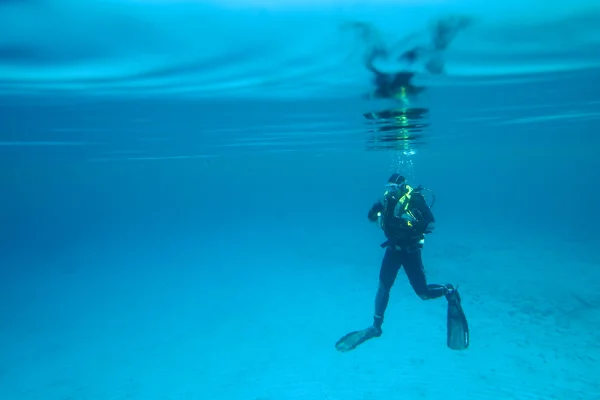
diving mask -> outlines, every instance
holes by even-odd
[[[390,182],[385,185],[385,193],[384,191],[385,196],[397,194],[398,196],[399,197],[406,193],[406,184],[404,183],[399,184]]]

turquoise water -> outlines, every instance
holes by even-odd
[[[0,8],[0,400],[198,400],[559,399],[600,399],[600,319],[599,192],[600,106],[600,8],[592,2],[505,2],[501,5],[459,0],[414,2],[136,1],[4,0]],[[365,217],[392,172],[402,172],[413,185],[423,184],[435,193],[436,231],[426,238],[423,259],[430,283],[458,283],[471,330],[471,346],[463,352],[446,348],[446,300],[421,301],[401,271],[392,290],[383,335],[345,354],[333,347],[342,334],[371,325],[384,237]],[[375,66],[386,73],[411,72],[423,92],[394,100],[369,97],[376,88],[364,60],[376,52]],[[402,57],[416,48],[416,59]]]

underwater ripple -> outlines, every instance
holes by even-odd
[[[308,2],[227,1],[223,2],[181,2],[120,0],[75,2],[63,0],[0,1],[0,93],[8,95],[75,95],[130,97],[158,96],[219,98],[246,97],[271,98],[331,98],[363,95],[372,89],[365,59],[370,57],[380,70],[390,72],[413,70],[428,86],[452,83],[454,78],[480,78],[477,84],[491,83],[506,76],[534,79],[533,74],[595,68],[600,66],[600,4],[588,0],[568,3],[530,1],[526,6],[515,0],[492,6],[474,1],[387,2],[379,1],[354,3],[350,6],[338,1]]]

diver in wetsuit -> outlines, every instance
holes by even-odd
[[[385,312],[388,304],[390,292],[399,271],[403,267],[411,285],[416,294],[423,300],[435,299],[446,295],[449,304],[448,325],[448,347],[455,349],[465,349],[468,345],[468,327],[456,288],[451,284],[428,284],[421,257],[425,234],[431,233],[434,228],[435,219],[421,192],[421,187],[414,189],[406,183],[405,178],[399,174],[392,174],[388,180],[383,199],[375,203],[368,212],[368,219],[379,224],[387,239],[380,247],[386,248],[379,274],[379,285],[375,300],[375,309],[373,325],[365,329],[347,334],[336,343],[336,348],[340,351],[352,350],[368,339],[381,336]]]
[[[382,262],[379,278],[379,286],[376,297],[373,328],[377,335],[381,335],[381,328],[388,303],[390,291],[394,283],[400,268],[404,267],[405,272],[414,291],[423,300],[435,299],[451,293],[454,289],[453,285],[428,284],[426,278],[421,255],[425,234],[431,233],[434,228],[435,219],[420,190],[414,189],[406,184],[404,177],[398,174],[393,174],[389,179],[383,201],[379,201],[373,205],[368,214],[368,219],[373,222],[378,222],[383,230],[387,239],[382,245],[386,250]]]

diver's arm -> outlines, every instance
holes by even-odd
[[[384,208],[383,203],[380,201],[375,202],[369,211],[367,216],[370,222],[375,222],[378,220],[379,213],[383,212]]]

